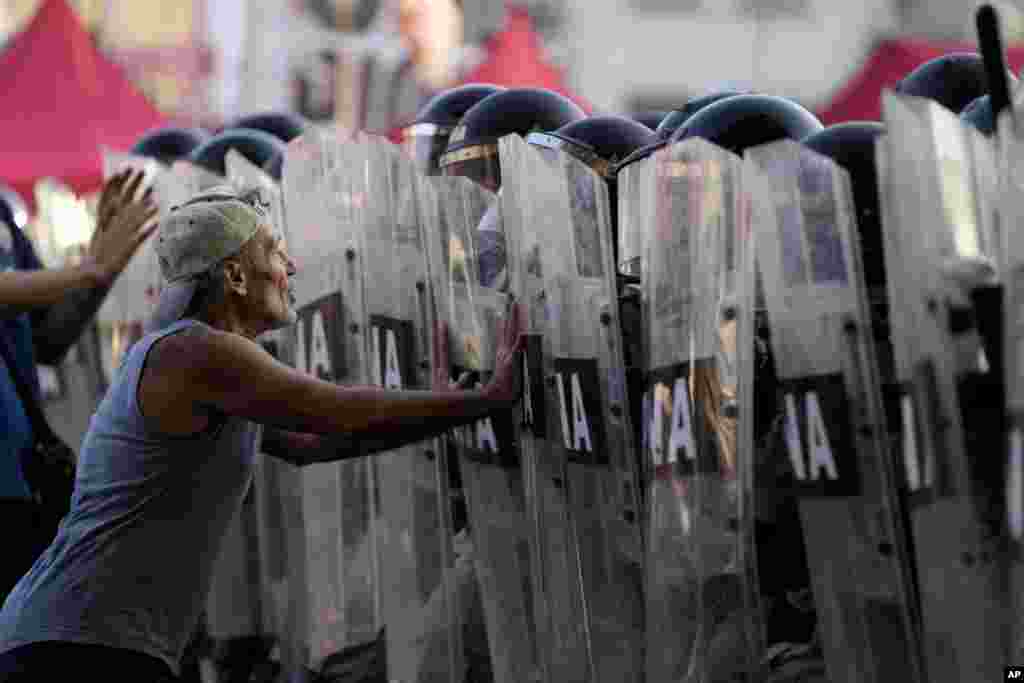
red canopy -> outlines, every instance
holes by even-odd
[[[469,83],[490,83],[510,88],[529,87],[549,89],[565,96],[587,111],[591,110],[590,104],[567,89],[563,72],[545,60],[542,43],[533,28],[527,9],[517,6],[509,6],[506,12],[506,23],[504,28],[490,37],[485,46],[487,57],[481,64],[465,75],[460,84]]]
[[[470,83],[488,83],[511,88],[531,87],[552,90],[568,98],[589,113],[593,109],[588,103],[567,88],[563,72],[545,59],[540,39],[533,28],[531,19],[525,8],[516,5],[507,7],[505,28],[490,37],[484,45],[486,56],[484,60],[461,78],[453,87]],[[402,127],[389,131],[388,136],[393,142],[401,142]]]
[[[79,193],[91,192],[102,184],[101,145],[127,150],[143,132],[164,122],[164,117],[132,85],[119,67],[102,55],[95,47],[91,37],[65,0],[45,0],[25,30],[12,39],[0,56],[0,98],[8,99],[0,131],[0,180],[12,186],[32,205],[34,199],[33,186],[38,179],[48,176],[59,178]]]
[[[819,116],[825,125],[856,120],[881,120],[881,96],[884,89],[891,89],[905,76],[918,66],[936,57],[955,52],[977,52],[977,47],[971,44],[946,42],[939,43],[909,40],[889,40],[879,43],[860,69],[832,98],[831,102],[820,110]],[[1024,64],[1024,47],[1010,47],[1007,51],[1008,67],[1016,74]]]

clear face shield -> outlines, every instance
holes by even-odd
[[[440,159],[444,155],[452,128],[429,123],[422,123],[410,126],[403,131],[402,149],[414,161],[417,169],[422,173],[428,176],[434,176],[441,175]]]
[[[497,144],[483,144],[464,148],[446,154],[441,157],[441,169],[443,175],[469,178],[493,192],[497,192],[501,184],[500,164]]]

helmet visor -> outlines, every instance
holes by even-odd
[[[417,169],[425,175],[431,176],[441,175],[440,160],[446,149],[451,129],[427,123],[412,125],[404,131],[402,145],[404,152],[414,160]]]
[[[445,154],[441,160],[442,174],[448,176],[467,177],[495,193],[500,187],[501,183],[500,168],[497,144],[488,144],[469,147]]]

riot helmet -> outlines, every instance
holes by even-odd
[[[656,130],[665,118],[672,112],[668,111],[653,110],[631,113],[626,115],[627,118],[648,128],[652,131]]]
[[[498,139],[510,134],[525,136],[531,132],[555,130],[571,122],[585,118],[585,112],[567,98],[550,90],[526,88],[508,90],[486,97],[468,110],[451,134],[446,152],[439,161],[444,175],[467,177],[496,192],[501,185],[498,151]]]
[[[302,118],[294,114],[283,112],[267,112],[247,115],[239,118],[223,128],[221,132],[238,129],[257,130],[267,133],[286,143],[299,136],[305,131],[308,125]]]
[[[29,214],[28,207],[21,195],[12,188],[4,184],[0,184],[0,220],[23,231],[29,221]]]
[[[175,161],[185,157],[211,137],[205,131],[195,128],[171,127],[160,127],[147,132],[136,142],[130,150],[131,155],[153,158],[164,164],[169,165]]]
[[[414,160],[418,169],[427,175],[440,175],[439,160],[446,150],[451,132],[470,108],[483,99],[499,92],[503,92],[505,88],[489,84],[468,84],[446,90],[434,96],[421,108],[412,124],[402,130],[402,145],[407,154]]]
[[[188,160],[198,166],[221,176],[226,176],[225,157],[229,149],[234,149],[253,164],[262,168],[272,175],[271,169],[275,164],[275,156],[283,156],[285,145],[281,140],[263,131],[251,129],[232,129],[218,134],[197,148],[189,155]],[[280,171],[275,177],[276,181],[280,179]],[[276,162],[279,169],[281,162]]]
[[[958,114],[974,100],[988,93],[987,77],[982,57],[976,53],[954,53],[933,59],[917,67],[899,82],[894,89],[896,93],[930,99]],[[1007,73],[1011,88],[1017,81],[1012,73]]]
[[[740,95],[723,99],[707,106],[693,116],[669,138],[672,143],[698,137],[741,156],[745,149],[783,139],[800,140],[823,129],[822,124],[813,114],[798,104],[782,97],[763,95]]]
[[[649,142],[654,133],[651,129],[626,117],[611,115],[601,115],[573,121],[550,133],[536,132],[529,134],[527,140],[530,144],[549,149],[564,151],[588,166],[597,173],[608,180],[614,179],[614,167],[636,150]]]
[[[674,132],[688,121],[693,115],[720,100],[743,94],[737,91],[725,90],[691,99],[682,108],[672,111],[660,124],[656,130],[656,138],[660,141],[668,140]]]
[[[667,145],[672,135],[698,112],[721,100],[742,94],[735,91],[721,91],[690,100],[684,107],[670,112],[662,121],[656,130],[651,142],[646,146],[638,149],[620,163],[620,167],[625,167],[634,161],[648,157],[656,151]]]
[[[996,126],[996,122],[992,106],[990,95],[985,95],[974,100],[964,108],[960,115],[961,121],[975,128],[986,136],[991,137],[995,132]]]

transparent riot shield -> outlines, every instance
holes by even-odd
[[[547,658],[551,680],[638,681],[643,677],[644,626],[642,540],[636,484],[638,477],[627,399],[615,273],[607,182],[570,156],[529,145],[518,136],[508,136],[500,144],[503,181],[501,206],[508,251],[510,289],[525,303],[531,334],[525,361],[525,395],[521,444],[529,510],[540,645]]]
[[[252,484],[260,598],[261,633],[265,641],[266,661],[279,668],[285,664],[287,641],[286,635],[295,628],[289,624],[290,612],[290,594],[294,590],[289,580],[289,558],[290,536],[299,534],[301,527],[290,528],[291,518],[288,513],[290,501],[296,500],[299,471],[295,466],[263,453],[258,462]],[[287,345],[289,330],[276,330],[260,338],[260,345],[275,359],[294,366],[294,349]]]
[[[250,162],[236,150],[230,149],[225,156],[225,164],[228,180],[238,191],[253,190],[258,190],[262,201],[265,203],[273,227],[279,232],[287,248],[287,224],[281,186],[269,175],[260,168]]]
[[[647,465],[646,527],[647,681],[703,681],[752,680],[761,639],[748,566],[753,561],[745,535],[749,528],[739,463],[737,278],[740,272],[739,158],[698,139],[663,149],[643,164],[654,164],[653,188],[638,188],[653,202],[643,244],[646,381],[645,418]]]
[[[467,502],[468,529],[486,625],[494,681],[501,683],[543,680],[537,653],[537,632],[531,598],[531,564],[528,521],[525,504],[524,481],[528,475],[521,467],[519,427],[520,415],[511,413],[486,418],[471,426],[455,430],[453,442]],[[508,309],[508,298],[495,285],[504,266],[482,255],[481,242],[495,237],[496,228],[500,228],[500,207],[494,194],[463,178],[443,177],[429,179],[436,191],[436,218],[428,224],[428,253],[438,318],[448,324],[452,338],[451,349],[455,377],[464,371],[476,373],[483,382],[492,370],[497,330]],[[490,255],[500,255],[500,248]]]
[[[146,320],[154,307],[159,289],[159,267],[153,247],[154,240],[150,239],[143,244],[118,277],[99,312],[98,318],[103,327],[102,336],[103,353],[106,367],[112,372],[119,364],[125,350],[142,336]],[[156,187],[162,177],[168,173],[169,169],[153,159],[106,150],[103,153],[104,178],[108,180],[125,169],[140,170],[144,172],[143,187]]]
[[[826,665],[831,681],[921,681],[918,640],[914,616],[911,560],[901,516],[893,459],[889,449],[850,183],[846,172],[827,159],[789,140],[746,151],[752,186],[756,182],[758,266],[763,279],[772,353],[782,396],[784,449],[791,470],[791,494],[799,500],[800,516]]]
[[[1020,224],[1024,214],[1024,205],[1020,193],[1024,178],[1024,139],[1018,131],[1016,120],[1020,121],[1020,112],[1004,112],[999,122],[1000,157],[1003,163],[999,179],[997,209],[1000,225],[1007,226],[998,236],[1001,272],[1004,278],[1005,291],[1003,332],[1004,370],[1007,405],[1007,453],[1004,466],[1004,487],[1006,499],[1006,519],[1003,532],[1007,539],[1005,581],[1010,593],[1006,605],[1009,610],[1006,661],[1022,661],[1024,650],[1024,569],[1022,546],[1024,539],[1024,418],[1024,316],[1024,288],[1022,284],[1024,249],[1019,231],[1007,229]]]
[[[341,146],[338,163],[328,174],[336,207],[332,215],[339,230],[352,238],[345,257],[361,290],[363,318],[351,321],[353,334],[359,333],[365,348],[361,382],[391,389],[430,389],[434,315],[418,182],[424,182],[398,147],[385,140],[365,137]],[[447,467],[437,441],[433,439],[375,456],[372,465],[378,506],[374,521],[377,528],[376,557],[382,587],[380,607],[386,635],[389,680],[456,683],[462,679],[459,613],[445,575],[454,569],[453,534],[448,496]],[[348,201],[358,195],[368,201]]]
[[[296,470],[294,494],[282,500],[288,534],[286,551],[290,607],[283,658],[292,674],[324,673],[345,667],[353,652],[377,639],[381,626],[379,578],[373,529],[375,505],[371,462],[365,458],[313,465]],[[348,384],[362,384],[365,350],[360,329],[351,327],[363,319],[362,284],[347,253],[356,237],[345,231],[337,216],[339,201],[365,202],[365,196],[339,196],[331,181],[328,162],[340,142],[312,130],[289,144],[282,183],[291,236],[289,247],[298,268],[293,280],[299,322],[286,333],[284,345],[297,369],[324,380]]]
[[[640,277],[642,269],[642,254],[646,228],[651,222],[650,212],[652,205],[645,192],[650,186],[650,173],[653,168],[651,164],[640,160],[624,167],[617,175],[618,189],[618,252],[619,256],[617,266],[619,272],[629,276]]]
[[[906,388],[902,400],[902,462],[909,502],[921,608],[923,646],[929,680],[938,681],[996,677],[1007,662],[1002,659],[1006,598],[1002,586],[1002,523],[1005,507],[1003,461],[986,457],[987,452],[1004,452],[1003,427],[1004,404],[1000,352],[983,340],[982,309],[971,304],[976,292],[994,284],[997,274],[991,221],[987,221],[986,198],[979,194],[978,165],[986,163],[980,134],[931,101],[887,94],[882,105],[888,132],[880,179],[884,197],[885,241],[897,376]]]

